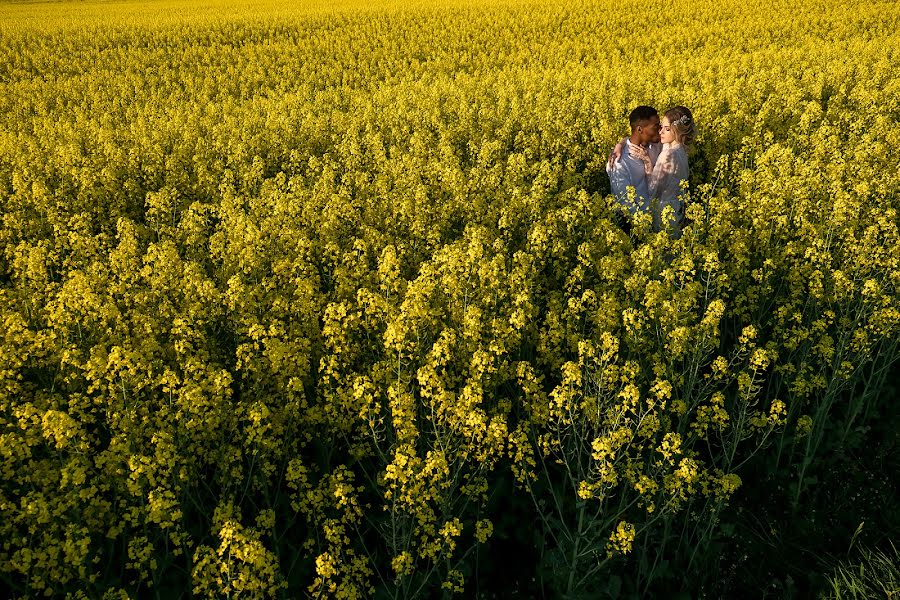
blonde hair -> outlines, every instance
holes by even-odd
[[[676,141],[687,146],[693,145],[697,135],[697,128],[692,114],[690,110],[683,106],[676,106],[669,109],[664,113],[664,117],[668,119],[671,129],[675,136]]]

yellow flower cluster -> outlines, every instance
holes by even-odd
[[[611,555],[617,553],[628,554],[632,549],[633,543],[635,536],[635,529],[634,525],[624,521],[620,521],[613,532],[610,536],[607,551]]]
[[[559,566],[561,596],[577,596],[596,574],[653,547],[661,532],[694,530],[700,540],[747,481],[742,467],[760,453],[798,462],[797,494],[836,414],[847,431],[869,413],[881,375],[896,361],[900,322],[900,173],[895,152],[900,84],[894,63],[900,4],[858,0],[773,0],[762,11],[728,0],[672,14],[667,0],[626,7],[611,0],[529,2],[516,0],[317,1],[303,3],[148,0],[113,4],[91,1],[75,3],[3,3],[0,10],[0,586],[18,596],[142,597],[175,585],[204,597],[472,595],[479,547],[505,539],[503,506],[529,511]],[[681,237],[654,231],[646,214],[623,231],[604,169],[609,149],[627,132],[626,114],[637,104],[690,106],[700,126]],[[624,37],[635,23],[666,13],[665,40]]]

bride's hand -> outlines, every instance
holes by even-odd
[[[611,152],[608,160],[608,164],[609,168],[613,168],[615,163],[618,162],[622,154],[623,143],[621,140],[614,148]]]

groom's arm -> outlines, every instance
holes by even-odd
[[[624,204],[627,200],[627,190],[629,186],[634,186],[634,182],[631,179],[631,174],[626,164],[616,161],[607,164],[606,171],[610,179],[611,192],[619,202]]]

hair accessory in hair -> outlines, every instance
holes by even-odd
[[[676,124],[682,126],[686,126],[690,124],[691,120],[690,116],[686,115],[683,115],[675,121]]]

